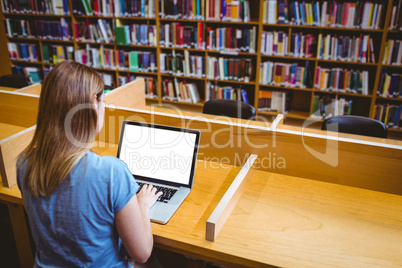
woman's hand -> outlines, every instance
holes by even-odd
[[[151,185],[145,184],[137,195],[138,202],[140,206],[148,208],[148,209],[152,207],[152,206],[156,201],[162,194],[162,192],[157,192],[156,193],[157,189]]]

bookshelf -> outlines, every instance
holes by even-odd
[[[1,0],[5,30],[17,34],[7,37],[7,46],[18,55],[11,58],[12,65],[25,67],[34,79],[41,79],[60,58],[69,58],[85,63],[91,62],[93,67],[102,74],[109,88],[114,88],[137,77],[145,77],[147,104],[172,105],[182,109],[201,112],[204,102],[213,97],[237,98],[248,102],[255,107],[258,115],[270,119],[281,112],[285,113],[285,123],[300,124],[309,117],[320,122],[323,116],[338,114],[350,114],[377,118],[389,124],[390,136],[402,134],[401,128],[391,123],[393,114],[398,114],[402,101],[402,96],[398,95],[401,86],[395,81],[401,81],[402,67],[400,63],[402,40],[400,36],[401,18],[401,0],[337,1],[246,0],[144,1],[89,1],[92,13],[82,6],[87,0],[55,1]],[[48,30],[56,29],[53,38],[39,33],[23,34],[16,25],[22,25],[20,21],[25,21],[25,32],[29,26],[47,24]],[[18,3],[21,10],[37,2],[44,3],[49,11],[40,13],[20,12],[10,7]],[[383,87],[398,88],[390,93]]]

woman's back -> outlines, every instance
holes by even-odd
[[[50,196],[42,197],[34,197],[27,191],[23,189],[26,165],[18,169],[18,183],[24,199],[33,237],[37,247],[36,264],[40,266],[87,267],[112,267],[116,266],[125,267],[129,265],[127,260],[125,251],[115,226],[115,216],[130,200],[137,193],[138,185],[124,163],[113,157],[101,157],[89,151],[71,171],[67,177]]]

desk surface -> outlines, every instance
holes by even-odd
[[[156,245],[170,250],[221,262],[252,266],[267,265],[290,267],[329,267],[333,266],[350,267],[396,267],[402,265],[402,196],[361,189],[261,171],[256,171],[239,202],[214,243],[205,240],[206,221],[241,168],[210,162],[198,161],[193,189],[188,197],[167,225],[152,224]],[[102,155],[115,155],[116,147],[103,149],[94,149]]]

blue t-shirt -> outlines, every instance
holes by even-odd
[[[32,233],[36,246],[35,267],[131,267],[128,262],[125,251],[115,226],[115,216],[128,202],[136,193],[139,187],[125,163],[114,157],[101,157],[92,152],[88,152],[77,164],[66,178],[49,197],[36,198],[23,188],[26,167],[26,163],[17,170],[17,180],[24,199]]]

